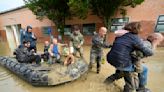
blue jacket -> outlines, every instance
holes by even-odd
[[[116,38],[110,51],[109,53],[108,51],[107,58],[108,63],[109,63],[115,67],[120,70],[125,70],[129,67],[132,67],[133,66],[132,61],[131,53],[135,50],[141,50],[139,51],[143,52],[144,56],[149,56],[153,55],[153,51],[145,47],[144,47],[143,43],[139,37],[135,34],[129,33],[128,33],[124,34],[124,35],[120,37],[116,37]]]
[[[36,47],[36,40],[38,39],[32,37],[34,36],[31,36],[35,34],[34,33],[26,31],[24,35],[23,34],[23,39],[26,41],[30,41],[30,47]]]

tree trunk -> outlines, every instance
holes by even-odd
[[[105,17],[104,20],[104,24],[107,29],[108,30],[106,36],[105,34],[104,42],[107,42],[108,36],[108,32],[112,31],[111,30],[111,18],[109,17]]]

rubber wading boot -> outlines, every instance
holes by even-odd
[[[106,84],[110,84],[114,82],[116,80],[110,76],[109,77],[105,79],[104,83]]]
[[[100,68],[97,68],[97,74],[101,73],[100,72]]]

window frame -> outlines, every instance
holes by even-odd
[[[116,30],[119,30],[118,27],[120,26],[120,27],[123,27],[127,23],[129,22],[129,17],[122,17],[122,18],[113,18],[111,19],[111,25],[110,28],[111,28],[111,32],[117,31]],[[119,19],[122,19],[123,20],[122,22],[119,22]],[[115,27],[115,29],[112,30],[112,27]],[[124,21],[126,19],[126,21]],[[116,20],[116,22],[114,20]],[[114,21],[114,22],[113,21]],[[121,29],[121,28],[120,29]]]
[[[71,35],[72,31],[72,25],[65,25],[64,28],[64,36],[68,36]],[[67,33],[66,28],[70,29],[68,32],[70,31],[70,34],[65,34],[66,31]]]
[[[47,37],[50,36],[50,33],[48,32],[48,28],[51,28],[51,26],[43,26],[41,29],[42,35]]]
[[[82,34],[87,36],[91,36],[95,34],[93,33],[96,32],[96,23],[84,23],[86,24],[82,24]],[[93,27],[94,27],[94,30],[90,32],[90,30],[86,30],[88,31],[86,32],[84,32],[84,27],[86,27],[88,29],[90,27],[88,26]],[[89,33],[88,34],[88,32],[89,32]]]
[[[164,27],[164,20],[163,18],[163,20],[160,20],[160,17],[163,17],[164,18],[164,17],[164,15],[159,15],[155,26],[154,32],[157,32],[164,33],[164,30],[162,31],[157,30],[158,25],[163,25]],[[162,23],[159,23],[160,22]]]

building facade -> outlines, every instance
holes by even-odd
[[[23,6],[15,9],[14,9],[0,13],[0,40],[7,41],[12,45],[10,46],[14,48],[19,44],[19,37],[20,31],[19,31],[21,28],[26,29],[26,25],[30,25],[33,27],[33,31],[36,35],[38,39],[37,41],[39,42],[43,42],[50,39],[50,37],[47,30],[50,28],[52,29],[52,35],[54,35],[54,37],[58,37],[59,33],[60,30],[57,30],[55,24],[51,21],[48,19],[44,19],[41,21],[37,20],[35,15],[27,8]],[[123,17],[119,14],[119,11],[115,14],[112,20],[111,32],[108,32],[108,38],[107,40],[111,43],[114,41],[115,37],[113,33],[116,30],[122,27],[124,23],[134,21],[140,21],[142,25],[143,29],[143,32],[139,35],[144,38],[145,37],[149,34],[153,32],[154,32],[156,25],[157,19],[159,15],[164,15],[164,8],[163,10],[164,5],[164,1],[162,0],[145,0],[142,4],[135,7],[136,8],[127,7],[127,14],[125,18],[121,18]],[[91,38],[94,32],[98,31],[99,27],[103,26],[103,23],[101,19],[95,15],[89,14],[88,14],[87,18],[84,20],[79,19],[75,17],[69,20],[66,20],[65,30],[64,34],[65,34],[64,38],[67,43],[71,29],[71,26],[75,24],[79,24],[81,28],[81,31],[84,35],[85,40],[85,44],[91,44]],[[161,43],[161,47],[163,45],[164,47],[164,41],[162,45]],[[16,43],[13,46],[12,44]]]

